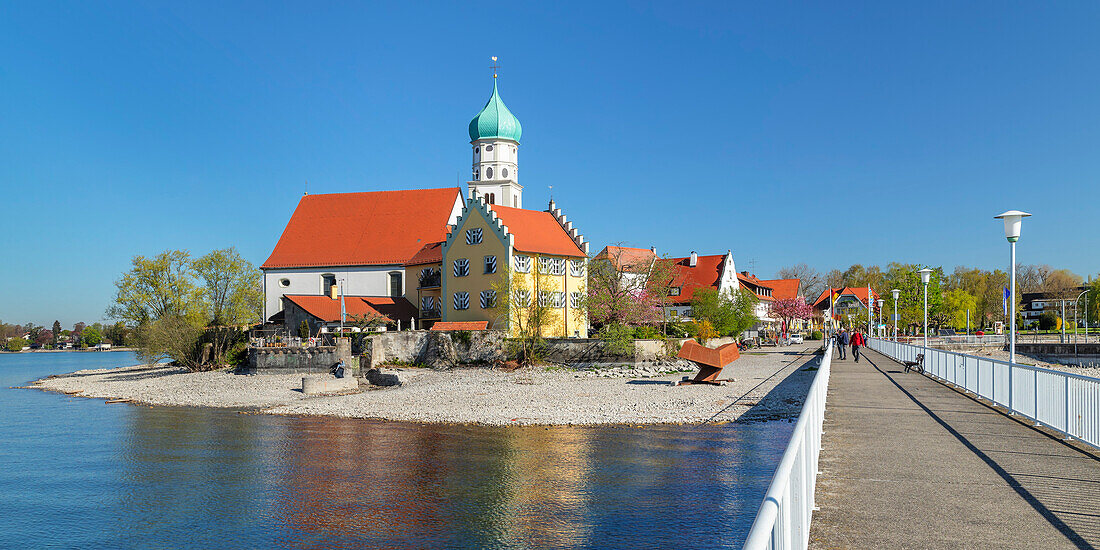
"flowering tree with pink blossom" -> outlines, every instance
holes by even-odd
[[[813,314],[813,307],[800,297],[795,298],[781,299],[774,300],[769,306],[768,311],[769,316],[775,318],[782,320],[783,335],[787,336],[790,321],[794,319],[810,319]]]

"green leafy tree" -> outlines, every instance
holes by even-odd
[[[81,336],[82,344],[86,347],[93,347],[103,342],[103,335],[96,327],[92,326],[87,328],[83,331]]]
[[[1039,318],[1038,327],[1041,330],[1051,330],[1057,328],[1058,319],[1057,315],[1053,312],[1048,311],[1041,314]]]
[[[254,265],[241,257],[234,247],[215,250],[193,261],[190,266],[199,283],[196,289],[196,298],[194,307],[202,311],[209,330],[207,332],[212,345],[211,360],[215,366],[223,365],[232,343],[240,338],[241,326],[261,321],[263,296],[260,283],[262,275]]]
[[[55,320],[52,326],[52,340],[51,344],[55,348],[61,335],[62,327],[59,321]]]
[[[116,301],[107,310],[108,317],[128,322],[132,326],[138,326],[167,317],[190,318],[195,313],[194,309],[196,288],[193,280],[190,253],[182,250],[165,251],[152,258],[136,255],[132,261],[132,268],[116,282]]]
[[[298,337],[305,339],[310,337],[310,331],[308,323],[306,320],[302,320],[298,328]]]
[[[752,292],[742,288],[735,293],[720,293],[714,288],[698,288],[693,291],[691,303],[692,313],[692,318],[698,322],[707,321],[718,334],[725,336],[738,336],[744,331],[752,327],[758,320],[755,314],[755,307],[758,301],[757,297]]]
[[[959,287],[951,290],[946,291],[944,295],[943,305],[948,321],[949,325],[958,330],[964,330],[967,326],[967,315],[968,310],[973,317],[978,311],[977,300],[967,292]]]
[[[21,351],[24,347],[28,345],[28,341],[20,337],[14,337],[9,339],[6,343],[6,350],[13,352],[17,352]]]

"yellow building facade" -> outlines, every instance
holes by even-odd
[[[441,281],[442,319],[446,321],[488,321],[490,328],[507,331],[511,337],[529,320],[533,304],[537,304],[546,315],[540,324],[543,337],[588,337],[588,325],[585,306],[587,267],[587,244],[551,201],[548,211],[534,211],[488,204],[483,196],[469,199],[442,247]]]

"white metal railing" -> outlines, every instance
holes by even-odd
[[[1006,408],[1012,413],[1018,414],[1100,449],[1100,379],[1000,360],[874,338],[869,338],[868,347],[901,361],[915,361],[918,354],[925,353],[924,366],[926,373]]]
[[[807,548],[812,513],[815,505],[815,487],[821,443],[822,428],[832,357],[832,346],[830,342],[826,348],[789,442],[776,470],[744,545],[745,550]]]

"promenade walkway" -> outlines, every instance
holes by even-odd
[[[925,376],[904,372],[898,363],[871,350],[858,362],[833,360],[825,420],[816,501],[820,510],[814,513],[810,537],[810,548],[1044,548],[1100,548],[1100,452],[1085,450],[1038,431]]]

